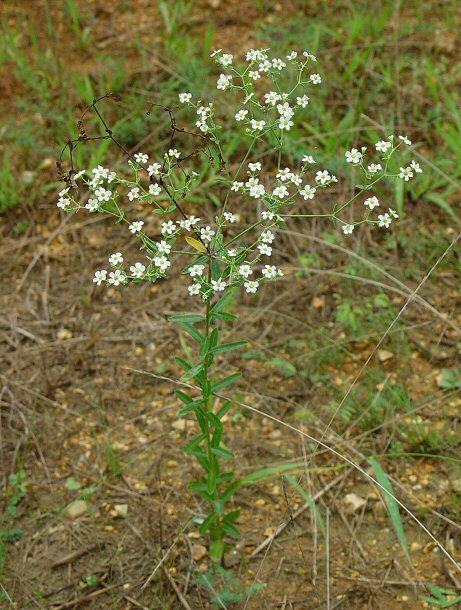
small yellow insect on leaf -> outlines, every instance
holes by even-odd
[[[208,251],[207,250],[203,244],[198,240],[194,238],[187,236],[185,238],[187,243],[195,249],[202,253],[206,253]]]

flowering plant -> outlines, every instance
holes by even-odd
[[[241,129],[241,139],[248,141],[247,150],[234,170],[230,172],[222,151],[222,126],[214,105],[193,99],[191,93],[179,93],[179,104],[195,113],[195,133],[178,127],[171,108],[164,108],[170,115],[172,134],[168,150],[161,159],[151,161],[146,153],[127,154],[129,169],[117,173],[99,165],[89,173],[72,169],[61,176],[68,184],[59,194],[58,207],[64,210],[107,214],[128,225],[128,230],[139,239],[144,258],[126,266],[122,252],[116,252],[107,257],[111,268],[96,270],[93,281],[98,285],[121,286],[130,282],[155,282],[165,277],[176,258],[187,257],[181,272],[191,278],[188,294],[203,301],[202,309],[170,318],[196,341],[197,357],[194,362],[176,358],[184,372],[181,382],[196,382],[190,394],[178,389],[177,396],[184,406],[178,415],[195,414],[200,433],[184,447],[185,453],[194,455],[204,474],[190,486],[208,504],[208,515],[201,520],[200,531],[210,536],[210,558],[218,563],[223,557],[225,536],[237,537],[238,510],[227,510],[227,504],[241,484],[234,472],[222,466],[234,456],[223,440],[223,417],[233,405],[229,399],[220,400],[220,390],[238,381],[239,372],[218,380],[213,366],[221,354],[244,347],[246,341],[220,342],[220,330],[223,323],[237,318],[227,310],[233,291],[240,287],[252,295],[266,282],[278,280],[284,272],[271,262],[275,240],[290,218],[328,218],[348,236],[363,223],[388,229],[398,215],[393,208],[377,215],[374,210],[381,207],[380,200],[369,192],[377,183],[385,179],[408,180],[422,170],[416,161],[393,170],[392,157],[398,149],[412,144],[406,136],[390,137],[375,144],[377,158],[365,163],[366,147],[345,152],[345,161],[359,170],[361,181],[352,197],[343,204],[333,203],[331,211],[318,213],[308,209],[320,189],[326,189],[338,181],[329,169],[311,169],[317,163],[310,153],[300,154],[297,167],[284,167],[284,154],[297,116],[308,111],[310,106],[309,91],[322,83],[322,77],[310,68],[317,58],[310,53],[293,51],[284,58],[270,58],[269,49],[251,50],[246,53],[246,61],[241,68],[235,67],[233,56],[220,50],[211,54],[222,70],[217,82],[217,90],[239,94],[241,101],[234,116],[236,129]],[[219,207],[213,222],[185,213],[187,198],[197,190],[206,173],[195,162],[203,154],[206,163],[219,166],[211,182],[207,177],[206,194],[215,186],[219,194],[212,197]],[[141,211],[150,210],[161,218],[160,236],[154,239],[145,228],[145,222],[135,217]],[[200,141],[200,148],[186,154],[174,147],[176,138],[182,134],[192,135]],[[236,207],[245,198],[253,203],[250,222],[242,223]],[[362,202],[362,212],[356,221],[345,220],[345,210],[355,201]],[[95,101],[89,107],[95,110],[109,138],[122,148],[102,118]],[[81,142],[89,140],[80,121],[80,137],[67,143],[71,151]],[[78,201],[79,181],[91,194],[86,203]],[[262,154],[263,145],[270,154]]]

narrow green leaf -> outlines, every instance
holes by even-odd
[[[217,354],[224,353],[245,347],[249,343],[246,341],[239,341],[233,342],[218,345],[210,350],[210,354]]]
[[[195,377],[202,370],[203,366],[203,362],[200,362],[194,366],[189,368],[185,374],[181,376],[180,380],[181,382],[185,382]]]
[[[177,323],[183,322],[190,323],[194,323],[206,320],[204,316],[200,314],[182,314],[180,315],[174,315],[169,317],[168,320]]]
[[[212,386],[212,393],[218,392],[223,388],[228,386],[232,384],[236,381],[241,377],[241,373],[236,373],[229,376],[218,382]]]
[[[381,490],[383,496],[386,504],[389,511],[392,523],[397,536],[410,564],[411,564],[411,559],[405,534],[399,508],[398,504],[395,499],[395,495],[391,484],[387,476],[378,461],[373,458],[369,459],[377,480],[386,491]]]
[[[234,459],[235,457],[234,453],[222,447],[213,447],[211,450],[212,453],[217,456],[224,459]]]
[[[183,403],[187,405],[193,402],[193,399],[188,396],[187,394],[180,390],[176,390],[176,395]]]

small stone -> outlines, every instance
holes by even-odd
[[[361,509],[361,508],[367,504],[367,500],[361,497],[354,493],[349,493],[344,498],[344,503],[347,507],[348,512],[354,513]]]
[[[73,334],[72,333],[69,329],[63,328],[57,332],[57,339],[61,341],[67,340],[72,338]]]
[[[385,362],[393,358],[394,358],[394,353],[391,352],[386,350],[378,350],[378,357],[380,361],[381,362]]]
[[[174,429],[181,432],[185,431],[187,426],[187,422],[186,419],[178,419],[171,424]]]
[[[127,516],[128,509],[128,505],[126,504],[114,504],[114,509],[116,516],[121,517],[123,518]]]
[[[71,504],[66,508],[64,512],[64,516],[71,521],[75,520],[84,515],[88,512],[88,508],[86,502],[82,500],[77,500]]]
[[[198,562],[205,558],[208,554],[208,551],[206,547],[200,544],[193,544],[192,547],[192,555],[194,560]]]

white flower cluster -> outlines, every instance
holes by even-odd
[[[281,162],[286,133],[295,127],[296,115],[311,106],[308,88],[320,84],[323,78],[317,73],[310,73],[309,65],[317,60],[311,53],[292,51],[284,57],[270,57],[267,49],[250,49],[245,57],[247,63],[240,71],[235,67],[233,55],[218,50],[212,54],[222,71],[217,81],[217,89],[234,91],[243,95],[243,107],[234,114],[236,123],[242,125],[251,142],[244,162],[230,179],[217,178],[217,184],[227,186],[227,191],[214,222],[203,223],[195,216],[185,216],[177,201],[187,202],[186,198],[199,174],[194,171],[186,171],[181,165],[189,156],[171,147],[161,160],[151,162],[147,154],[138,151],[128,163],[135,176],[123,177],[100,165],[91,170],[89,177],[84,171],[74,175],[72,180],[82,179],[91,194],[84,205],[75,200],[69,187],[59,192],[58,207],[66,211],[85,209],[90,213],[97,212],[109,214],[128,225],[128,231],[141,242],[146,255],[145,262],[136,261],[127,269],[123,267],[124,258],[119,251],[108,257],[112,270],[103,269],[96,271],[93,282],[116,286],[133,281],[155,281],[164,277],[170,268],[172,254],[191,256],[193,260],[182,271],[194,281],[188,288],[189,295],[201,295],[205,300],[229,287],[241,286],[249,293],[256,293],[261,283],[283,276],[283,272],[274,265],[266,264],[266,257],[271,257],[278,232],[285,229],[285,219],[292,217],[314,217],[315,213],[281,213],[287,206],[309,206],[319,190],[334,186],[338,178],[327,169],[310,169],[317,163],[311,154],[302,154],[297,167],[282,167]],[[401,179],[406,182],[422,171],[416,160],[394,172],[390,168],[391,157],[401,145],[412,146],[406,136],[390,137],[375,144],[378,159],[365,163],[366,147],[354,148],[345,152],[345,162],[361,171],[363,175],[359,193],[342,205],[337,204],[331,214],[316,214],[337,222],[346,236],[363,223],[387,228],[399,215],[390,208],[374,220],[371,215],[381,204],[374,194],[363,199],[362,218],[353,222],[344,220],[342,212],[360,195],[385,178]],[[181,92],[179,102],[196,113],[195,126],[219,149],[219,132],[213,104],[194,100],[191,92]],[[278,152],[278,162],[275,171],[270,166],[264,171],[262,160],[247,161],[254,142],[265,137]],[[245,195],[262,209],[253,225],[238,229],[239,215],[228,209],[236,197],[238,204]],[[175,213],[173,219],[165,218],[160,225],[161,239],[153,240],[146,233],[146,220],[127,220],[124,203],[128,204],[128,216],[134,211],[146,218],[146,209],[162,217]],[[279,82],[281,71],[295,71],[296,84],[284,91]],[[190,247],[184,250],[184,239]]]

